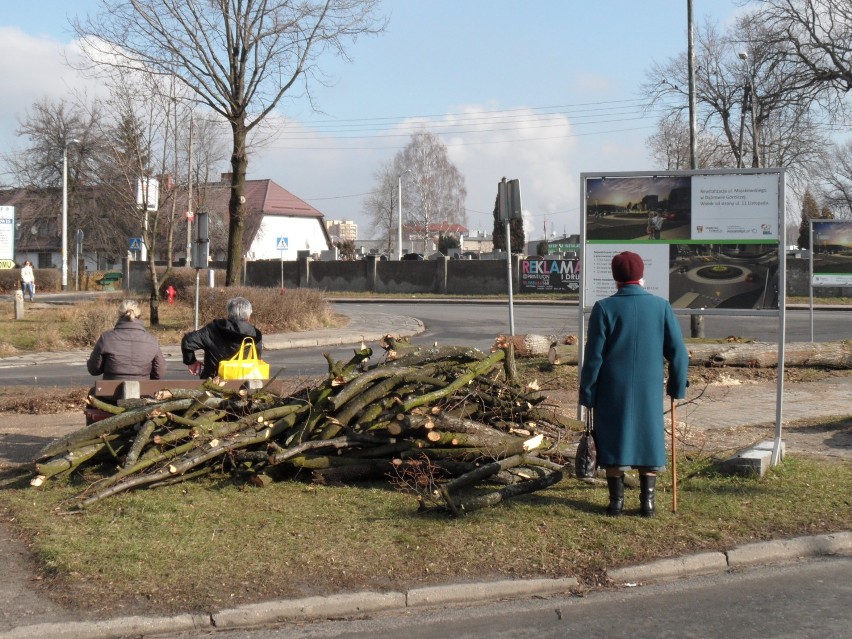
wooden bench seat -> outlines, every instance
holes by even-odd
[[[122,273],[116,272],[108,272],[98,279],[94,281],[105,290],[115,290],[115,286],[123,279]]]
[[[169,389],[193,389],[202,387],[205,380],[198,379],[186,380],[174,380],[162,379],[160,380],[98,380],[94,387],[94,394],[97,398],[107,401],[114,401],[124,399],[134,399],[144,397],[151,397],[160,390]],[[282,390],[282,382],[279,380],[225,380],[223,386],[234,391],[244,387],[251,388],[259,388],[267,384],[275,390]]]

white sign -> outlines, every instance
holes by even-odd
[[[129,251],[140,251],[142,248],[142,238],[139,237],[129,238]]]
[[[585,252],[583,269],[586,281],[585,306],[591,306],[597,301],[617,293],[616,284],[612,276],[611,263],[614,256],[628,249],[640,255],[645,263],[644,274],[645,290],[655,295],[668,299],[669,293],[669,247],[664,244],[648,244],[624,246],[620,245],[588,244]]]
[[[752,240],[770,242],[779,240],[779,207],[778,176],[773,174],[762,174],[752,175],[733,174],[729,175],[696,175],[692,177],[691,190],[691,239],[696,240],[718,240],[739,241]]]
[[[15,210],[13,206],[0,206],[0,259],[9,260],[14,260],[15,218]]]
[[[276,250],[283,251],[288,250],[288,237],[278,236],[276,242]]]
[[[149,211],[156,211],[159,207],[158,201],[159,193],[159,183],[158,179],[145,177],[138,180],[137,187],[136,201],[139,208],[145,208]]]

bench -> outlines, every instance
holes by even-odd
[[[116,272],[107,272],[100,278],[94,281],[105,290],[115,290],[115,286],[121,281],[123,277],[122,273]]]
[[[194,389],[201,388],[206,380],[196,379],[189,380],[98,380],[90,391],[91,395],[103,401],[128,408],[139,405],[146,398],[153,398],[156,393],[165,389]],[[265,386],[276,392],[285,392],[284,380],[223,380],[223,387],[235,391],[245,388],[253,389]],[[112,414],[90,406],[85,408],[86,423],[90,424],[110,416]]]

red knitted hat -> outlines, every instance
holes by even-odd
[[[611,264],[612,273],[613,277],[616,282],[633,282],[638,281],[643,277],[644,271],[644,263],[641,257],[637,254],[629,251],[625,251],[613,257]]]

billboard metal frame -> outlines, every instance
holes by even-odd
[[[763,243],[777,245],[777,291],[778,309],[674,308],[676,315],[769,316],[778,317],[778,355],[776,400],[775,433],[771,462],[773,466],[779,464],[782,445],[783,397],[786,313],[786,255],[784,238],[785,228],[785,171],[780,168],[754,168],[750,169],[722,169],[667,171],[648,171],[581,173],[580,214],[581,221],[580,248],[580,257],[582,268],[579,301],[578,370],[583,366],[587,314],[591,311],[591,307],[587,308],[587,289],[590,270],[587,258],[589,254],[587,240],[588,195],[587,182],[591,179],[601,180],[608,178],[692,178],[698,176],[774,176],[777,180],[777,236]],[[612,240],[611,246],[621,245],[625,251],[637,245],[632,242],[619,241]],[[732,239],[728,243],[720,239],[711,239],[707,243],[718,244],[738,244],[743,242]],[[657,239],[656,244],[676,244],[676,241],[668,242]],[[582,417],[582,407],[578,406],[578,417]]]

